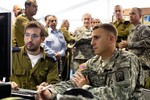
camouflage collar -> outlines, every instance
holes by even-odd
[[[132,33],[133,31],[138,29],[140,25],[142,25],[141,21],[140,23],[135,26],[134,27],[131,31]]]

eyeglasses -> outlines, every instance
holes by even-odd
[[[57,22],[57,20],[50,20],[50,22]]]
[[[35,39],[40,37],[40,36],[36,34],[32,34],[26,33],[23,35],[26,37],[30,37],[30,36]]]

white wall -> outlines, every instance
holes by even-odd
[[[73,31],[77,26],[81,26],[82,25],[82,21],[81,20],[82,14],[87,12],[91,13],[94,18],[99,18],[103,21],[101,22],[107,22],[111,21],[111,17],[113,13],[113,7],[118,4],[122,5],[124,8],[139,7],[149,7],[150,5],[150,0],[113,0],[37,0],[38,6],[39,6],[38,9],[37,15],[33,17],[40,19],[38,18],[42,18],[46,15],[49,14],[53,14],[57,16],[58,18],[58,28],[60,25],[62,20],[64,19],[68,19],[70,22],[70,30]],[[25,0],[0,0],[0,7],[7,9],[11,12],[14,4],[18,4],[23,8],[24,8],[24,4]]]

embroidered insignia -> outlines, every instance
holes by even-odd
[[[125,81],[124,80],[124,75],[123,71],[120,71],[115,73],[116,81],[117,82]]]

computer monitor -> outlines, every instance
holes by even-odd
[[[9,81],[9,78],[11,74],[11,12],[0,12],[0,80],[7,81]]]

